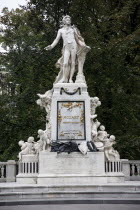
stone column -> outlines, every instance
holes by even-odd
[[[122,171],[125,177],[125,181],[130,181],[130,167],[129,160],[127,159],[121,159],[122,165]]]
[[[9,160],[7,161],[6,170],[6,182],[15,182],[16,180],[16,164],[15,160]]]

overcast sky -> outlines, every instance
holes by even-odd
[[[21,5],[25,5],[26,4],[26,0],[0,0],[0,15],[1,13],[1,12],[4,7],[8,7],[9,11],[10,10],[13,8],[14,9],[19,7],[19,3]]]

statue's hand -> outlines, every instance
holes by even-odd
[[[51,50],[53,48],[51,47],[53,46],[49,45],[43,49],[47,50]]]

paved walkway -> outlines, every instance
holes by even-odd
[[[0,210],[140,210],[140,205],[122,204],[88,204],[90,205],[84,204],[71,204],[69,205],[31,205],[9,206],[0,206]]]

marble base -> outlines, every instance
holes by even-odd
[[[59,154],[53,152],[51,153],[44,151],[45,152],[40,152],[39,159],[40,164],[39,165],[39,172],[38,179],[37,183],[40,184],[54,185],[63,184],[88,184],[103,181],[101,182],[106,183],[106,180],[104,170],[104,154],[102,153],[89,153],[85,156],[80,153],[77,152],[69,154],[65,153]]]
[[[70,154],[66,153],[62,153],[58,154],[55,152],[53,152],[41,151],[39,155],[39,175],[45,174],[49,176],[51,175],[52,177],[55,176],[86,176],[84,175],[92,176],[105,175],[104,162],[104,153],[102,152],[88,152],[87,155],[84,155],[79,152],[74,152]]]
[[[81,176],[71,175],[72,176],[67,175],[63,176],[57,175],[59,176],[47,176],[46,174],[42,175],[44,174],[40,175],[39,174],[37,184],[41,184],[41,185],[45,184],[49,186],[55,185],[57,186],[58,184],[63,185],[61,184],[66,185],[72,185],[79,184],[77,185],[89,184],[90,186],[91,182],[93,184],[98,184],[102,183],[103,184],[107,183],[107,178],[104,176],[89,176],[85,174],[86,175]]]
[[[38,184],[52,186],[65,185],[63,186],[70,185],[80,185],[78,186],[87,185],[99,184],[114,183],[124,183],[124,174],[121,172],[105,173],[105,165],[104,152],[88,152],[87,155],[84,155],[79,152],[74,152],[70,154],[65,153],[57,154],[56,152],[40,151],[39,157],[34,155],[23,156],[21,165],[19,168],[19,172],[15,179],[18,184]],[[32,167],[34,168],[32,171]]]
[[[39,174],[37,180],[37,184],[44,184],[52,186],[56,185],[77,185],[75,184],[81,185],[86,184],[90,185],[94,184],[117,183],[123,183],[124,181],[124,177],[123,173],[105,173],[104,157],[104,153],[102,152],[88,152],[86,156],[82,154],[77,152],[69,154],[65,153],[58,154],[54,152],[41,151],[39,155]]]
[[[16,177],[16,182],[19,184],[37,184],[37,178],[38,174],[33,174],[35,175],[31,174],[18,174]]]

